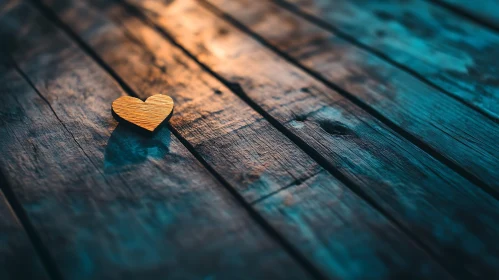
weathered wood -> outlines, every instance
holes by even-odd
[[[290,64],[245,34],[190,0],[170,2],[154,1],[138,1],[130,1],[161,29],[172,37],[200,61],[224,79],[243,97],[259,106],[288,131],[289,135],[331,170],[337,172],[371,198],[382,209],[421,240],[444,263],[462,277],[497,275],[495,263],[498,259],[499,249],[495,242],[499,229],[492,221],[498,218],[499,205],[496,200],[387,128],[371,116],[354,105],[337,93]],[[275,213],[286,210],[273,208],[271,197],[256,204],[256,208]],[[147,42],[149,46],[155,46],[158,41],[141,29],[136,36]],[[286,215],[296,218],[297,224],[307,220],[302,212],[289,210]],[[94,39],[94,49],[105,49],[112,41],[99,47],[98,39]],[[137,88],[144,89],[144,83],[139,83]],[[323,201],[328,199],[318,196],[317,201]],[[66,18],[69,23],[72,14],[68,14]],[[299,195],[296,200],[302,201]]]
[[[0,72],[0,114],[2,118],[0,129],[0,167],[45,246],[53,257],[64,279],[309,279],[307,275],[297,263],[253,221],[249,215],[199,163],[167,128],[163,128],[153,137],[143,137],[116,123],[111,115],[111,102],[124,94],[116,82],[66,36],[36,11],[22,2],[11,1],[1,12],[0,22],[1,40],[10,44],[8,51],[20,68],[18,72],[12,70]]]
[[[456,10],[474,17],[481,22],[499,30],[499,2],[496,0],[482,0],[478,1],[462,0],[432,0],[433,2],[442,3]]]
[[[5,280],[21,280],[40,279],[42,280],[49,279],[37,253],[34,249],[26,233],[6,199],[2,191],[0,189],[0,279]],[[1,120],[5,119],[3,114],[0,122],[0,126],[4,126]],[[6,182],[0,181],[0,184],[5,184]]]
[[[120,118],[127,122],[129,122],[150,132],[154,132],[171,114],[173,110],[173,100],[167,95],[158,94],[149,97],[144,101],[134,97],[128,96],[123,96],[113,101],[112,106],[113,112]]]
[[[63,1],[45,1],[97,54],[124,81],[139,95],[144,98],[157,92],[168,94],[175,100],[176,108],[171,123],[194,147],[217,172],[239,191],[246,201],[256,204],[262,216],[270,221],[271,225],[329,278],[376,279],[415,277],[448,277],[437,266],[389,222],[318,165],[229,90],[151,28],[124,11],[113,1],[92,1],[92,8],[76,0],[65,6]],[[273,199],[274,193],[287,199]]]
[[[246,0],[207,0],[220,9],[230,15],[299,63],[329,82],[346,90],[368,107],[372,108],[396,126],[395,128],[407,132],[420,143],[425,143],[438,155],[449,161],[464,173],[470,173],[469,177],[476,178],[499,197],[499,125],[470,108],[396,68],[375,56],[355,47],[344,40],[265,0],[258,1]]]
[[[499,122],[499,73],[494,62],[499,56],[499,35],[459,16],[445,9],[422,0],[387,0],[381,1],[359,0],[340,0],[336,1],[318,0],[288,0],[308,14],[318,18],[334,29],[344,33],[386,57],[418,75],[420,79],[430,82]]]
[[[304,65],[314,70],[317,74],[351,92],[354,96],[386,117],[391,121],[409,132],[420,141],[428,143],[431,147],[493,187],[499,189],[499,127],[493,122],[469,108],[432,88],[374,56],[353,46],[347,42],[308,22],[289,12],[280,9],[267,1],[216,1],[211,1],[224,11],[233,16],[259,35],[268,40],[275,46]]]

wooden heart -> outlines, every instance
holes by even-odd
[[[148,97],[145,102],[137,98],[127,96],[123,96],[115,100],[112,104],[112,109],[117,116],[125,120],[149,131],[150,132],[154,132],[157,127],[172,113],[174,104],[172,98],[166,95],[159,94]]]

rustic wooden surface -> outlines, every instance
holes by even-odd
[[[178,49],[171,45],[156,32],[137,19],[131,18],[112,1],[92,1],[93,6],[108,11],[105,16],[97,14],[76,0],[79,6],[57,11],[61,18],[68,20],[78,15],[84,15],[71,25],[118,74],[140,96],[145,97],[159,89],[169,93],[175,100],[177,113],[171,118],[172,126],[177,128],[214,169],[234,187],[248,203],[263,205],[256,209],[277,228],[281,234],[296,246],[308,259],[321,265],[321,273],[339,277],[346,275],[355,275],[360,278],[370,275],[370,268],[374,265],[385,267],[388,275],[401,276],[408,272],[424,275],[428,274],[426,267],[432,263],[427,256],[420,255],[415,247],[385,219],[381,217],[332,176],[315,163],[261,117],[222,84],[211,77]],[[337,226],[329,226],[328,231],[318,232],[317,237],[307,235],[316,228],[325,228],[339,213],[321,210],[332,203],[351,210],[342,214]],[[279,200],[265,201],[270,195],[277,192],[287,198],[287,202]],[[117,63],[124,55],[136,57],[133,64],[126,62]],[[148,62],[155,60],[169,75],[164,75]],[[349,252],[344,252],[337,244],[349,244]],[[327,201],[319,199],[325,192],[332,192]],[[319,188],[307,194],[300,194],[308,187]],[[325,246],[321,240],[328,238],[336,241]],[[386,263],[377,264],[379,256],[386,258]],[[149,86],[147,79],[155,79],[154,87]],[[431,273],[438,274],[439,268],[430,268]],[[352,234],[359,236],[354,241],[348,237]],[[296,212],[295,218],[289,217],[288,213]],[[348,263],[356,258],[355,267]],[[303,195],[310,200],[302,203]],[[410,260],[396,264],[402,258]],[[344,267],[343,271],[339,271],[334,267]],[[282,185],[286,190],[279,193]],[[304,222],[296,223],[297,217]],[[253,142],[245,139],[258,139]],[[105,19],[110,17],[114,22]]]
[[[1,252],[0,264],[10,265],[6,279],[33,279],[16,260],[22,254],[23,265],[51,279],[478,279],[499,278],[499,225],[499,139],[496,46],[499,33],[475,11],[415,0],[352,1],[274,0],[148,0],[6,0],[0,3],[0,59],[0,170],[8,196],[0,211],[7,219],[0,221]],[[153,136],[114,121],[110,104],[119,97],[146,99],[155,94],[170,95],[176,106],[169,124],[159,128]]]

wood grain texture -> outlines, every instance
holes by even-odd
[[[194,147],[215,170],[237,189],[247,202],[254,204],[261,215],[287,240],[294,246],[328,278],[366,279],[395,279],[407,277],[448,277],[445,273],[389,222],[318,165],[223,85],[204,71],[200,67],[151,28],[124,11],[113,1],[91,1],[92,5],[87,6],[79,1],[72,1],[72,5],[64,6],[63,1],[46,1],[69,26],[140,96],[145,97],[161,90],[170,94],[175,101],[176,113],[172,116],[171,123]]]
[[[499,71],[492,59],[499,57],[499,35],[459,16],[445,9],[422,0],[385,0],[381,1],[359,0],[341,0],[337,1],[317,0],[292,0],[286,1],[294,4],[305,12],[318,18],[330,26],[347,34],[378,52],[382,55],[404,66],[422,78],[445,90],[452,95],[493,118],[497,123],[499,120]]]
[[[261,229],[222,186],[194,158],[165,126],[152,137],[143,137],[116,123],[111,115],[110,106],[113,101],[124,94],[116,82],[66,36],[35,10],[23,2],[12,1],[1,10],[0,27],[2,40],[9,43],[7,52],[20,67],[20,71],[9,70],[0,72],[0,167],[44,244],[54,259],[64,279],[309,279],[308,274],[275,242]]]
[[[470,108],[420,81],[371,54],[320,28],[266,0],[255,1],[247,0],[207,0],[246,26],[280,50],[294,59],[299,63],[331,83],[348,91],[356,99],[373,109],[403,131],[407,132],[419,142],[426,143],[437,153],[480,181],[499,196],[499,125]]]
[[[472,16],[476,18],[480,21],[499,30],[499,2],[496,0],[482,0],[478,1],[460,0],[430,0],[438,3],[443,3],[459,11]]]
[[[495,241],[499,228],[492,221],[497,219],[499,206],[497,201],[407,141],[402,139],[374,118],[335,92],[269,50],[250,37],[208,11],[193,1],[128,1],[138,8],[200,61],[224,79],[243,97],[258,105],[302,143],[302,147],[314,153],[372,199],[382,209],[421,240],[438,258],[455,272],[457,277],[484,277],[497,274],[496,265],[499,254],[499,249]],[[256,207],[270,213],[284,212],[273,208],[271,198],[257,202]],[[286,212],[288,216],[298,215],[299,211]],[[305,217],[296,222],[308,221]]]
[[[129,96],[122,96],[112,102],[112,111],[125,121],[129,122],[150,132],[154,132],[172,113],[174,104],[172,98],[166,95],[159,94],[148,97],[145,101]]]
[[[0,191],[0,279],[5,280],[25,280],[36,279],[47,280],[49,279],[45,269],[42,264],[39,257],[26,233],[6,199],[2,191]],[[4,188],[6,182],[0,181]]]

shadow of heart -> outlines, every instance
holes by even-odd
[[[132,167],[145,161],[149,158],[159,159],[164,157],[169,151],[171,133],[167,126],[162,126],[155,134],[151,135],[140,133],[129,125],[123,124],[119,124],[112,133],[105,150],[104,159],[104,173],[113,173],[127,169],[134,168]]]

